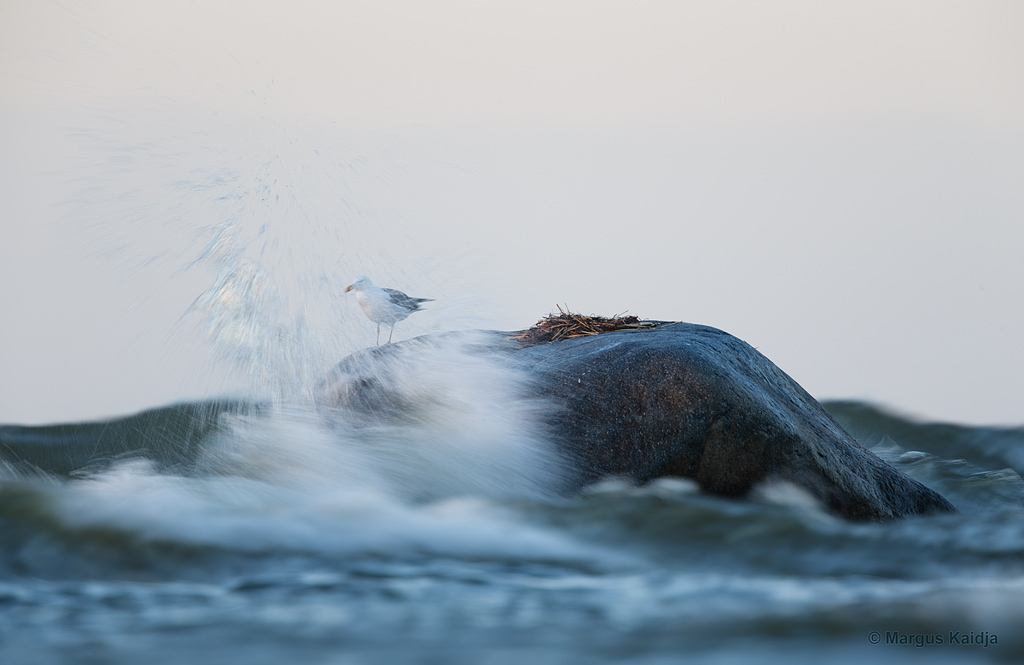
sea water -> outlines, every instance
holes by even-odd
[[[863,661],[1012,662],[1024,657],[1024,489],[1020,476],[1024,430],[917,424],[861,403],[829,403],[834,416],[886,461],[946,495],[962,512],[879,524],[850,523],[828,515],[791,487],[768,488],[746,501],[706,496],[689,480],[665,478],[641,487],[610,478],[574,495],[562,492],[563,463],[537,424],[545,408],[530,397],[528,381],[466,336],[422,345],[414,360],[373,370],[402,396],[402,417],[368,418],[317,400],[225,401],[175,405],[108,422],[0,428],[0,662],[423,663],[720,662]]]

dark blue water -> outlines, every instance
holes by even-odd
[[[558,473],[520,417],[479,420],[498,407],[470,408],[450,400],[420,414],[417,422],[352,431],[315,409],[223,402],[178,405],[111,422],[0,428],[0,663],[153,663],[477,663],[880,662],[1021,662],[1024,654],[1024,514],[1024,430],[914,423],[859,402],[827,405],[841,423],[885,460],[944,494],[962,513],[882,524],[852,524],[827,516],[790,487],[767,488],[747,502],[705,496],[687,481],[666,479],[638,488],[612,479],[571,498],[548,491]]]

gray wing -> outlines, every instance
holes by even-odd
[[[433,299],[423,298],[413,298],[398,290],[387,288],[383,288],[392,303],[409,311],[414,312],[420,309],[420,303],[425,302],[433,301]]]

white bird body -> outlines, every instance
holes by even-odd
[[[354,292],[361,307],[368,318],[377,324],[377,342],[379,346],[380,324],[390,325],[391,329],[388,340],[390,344],[396,322],[406,319],[411,314],[421,309],[421,303],[433,300],[425,298],[413,298],[398,290],[374,286],[368,277],[360,277],[345,289],[346,293],[350,291]]]

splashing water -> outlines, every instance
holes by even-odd
[[[130,297],[144,303],[177,309],[177,325],[167,338],[207,337],[216,362],[243,376],[247,394],[286,401],[309,392],[323,373],[341,358],[366,344],[368,330],[358,309],[344,298],[344,288],[356,274],[370,274],[398,287],[415,282],[439,299],[430,316],[404,328],[408,335],[464,324],[469,308],[460,306],[473,289],[458,258],[447,256],[425,227],[408,225],[398,211],[405,198],[394,186],[396,174],[416,168],[422,158],[396,148],[394,138],[341,132],[333,126],[308,127],[258,116],[233,122],[173,113],[150,112],[137,122],[97,118],[74,134],[82,151],[74,171],[78,189],[65,205],[63,225],[81,246],[92,252],[120,285],[134,285]],[[448,289],[457,297],[439,297]]]
[[[145,426],[96,431],[90,459],[72,469],[71,478],[53,482],[45,465],[39,467],[42,481],[25,476],[26,464],[13,468],[4,491],[28,501],[50,526],[55,560],[70,555],[87,575],[100,574],[88,555],[73,554],[78,542],[95,543],[119,562],[125,550],[165,552],[165,548],[222,549],[265,555],[335,556],[357,552],[471,552],[470,556],[589,561],[594,556],[565,538],[515,517],[501,502],[548,502],[563,489],[563,462],[545,439],[541,423],[546,406],[530,396],[528,382],[490,350],[487,336],[464,334],[413,342],[414,353],[363,356],[358,369],[373,374],[407,408],[400,419],[353,413],[335,400],[345,377],[336,374],[325,384],[330,368],[361,345],[370,330],[356,307],[345,308],[339,296],[353,274],[407,276],[394,261],[417,267],[409,248],[426,246],[388,211],[389,171],[402,168],[401,158],[347,145],[334,132],[313,133],[261,119],[253,125],[150,115],[139,125],[100,120],[79,132],[89,163],[77,201],[68,207],[68,223],[88,228],[91,247],[129,280],[144,281],[154,274],[204,284],[181,314],[176,334],[200,332],[209,340],[216,362],[227,363],[245,378],[238,405],[211,410],[201,425],[181,422],[181,414],[139,415]],[[61,575],[43,559],[13,565],[43,576]],[[20,540],[11,547],[21,561]]]

